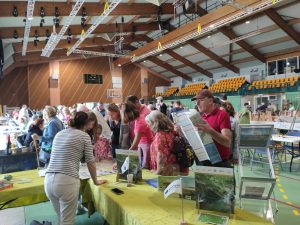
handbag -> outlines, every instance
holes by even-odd
[[[46,151],[43,149],[41,149],[39,153],[39,161],[40,161],[45,164],[48,164],[50,160],[51,152],[52,151]]]

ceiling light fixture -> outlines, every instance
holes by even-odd
[[[66,21],[64,25],[61,29],[59,33],[57,35],[54,31],[52,34],[50,38],[42,52],[41,56],[50,57],[51,54],[65,33],[68,29],[69,26],[75,17],[77,13],[85,1],[86,0],[77,0],[77,1],[73,7],[69,17],[66,18]],[[56,6],[55,17],[57,14],[57,12],[58,10]],[[59,11],[58,14],[59,16]]]
[[[44,7],[41,7],[40,11],[40,15],[42,18],[45,17],[45,12]]]
[[[207,37],[208,39],[212,37],[210,36],[209,34]]]
[[[87,31],[86,31],[84,35],[82,35],[80,39],[68,50],[67,54],[68,56],[77,48],[78,48],[81,43],[97,28],[100,23],[104,21],[107,17],[116,7],[122,0],[113,0],[109,5],[107,9],[97,18],[93,25],[91,25]]]
[[[118,67],[121,67],[121,64],[118,64]]]
[[[24,31],[23,45],[22,48],[22,56],[24,56],[26,55],[27,47],[29,39],[31,24],[32,19],[31,21],[29,18],[33,18],[33,14],[34,8],[35,0],[28,0],[27,8],[26,19]]]
[[[181,46],[180,49],[183,49],[183,46]]]
[[[12,14],[14,17],[18,17],[18,11],[16,6],[14,6],[13,9]]]
[[[226,25],[234,22],[241,19],[249,17],[249,16],[262,11],[271,7],[275,7],[273,6],[285,0],[276,0],[272,1],[266,0],[265,1],[261,3],[254,6],[248,7],[240,11],[234,15],[230,16],[220,20],[209,26],[203,26],[201,32],[195,31],[187,35],[168,44],[163,45],[162,48],[152,50],[141,55],[133,57],[131,61],[132,62],[136,62],[153,55],[156,55],[161,52],[167,49],[171,49],[175,47],[192,39],[196,39],[210,32],[214,29],[222,27]],[[213,27],[211,26],[214,25]]]
[[[34,36],[36,39],[39,38],[39,35],[37,30],[35,30],[35,35]]]
[[[41,19],[40,23],[40,27],[43,27],[44,22],[45,24],[45,18],[44,20],[45,14],[45,12],[44,7],[41,7],[40,13]]]
[[[246,24],[250,24],[250,21],[248,20],[244,23]]]
[[[60,8],[56,7],[55,8],[54,16],[57,17],[59,17],[60,16],[59,9]]]
[[[16,30],[14,30],[13,34],[13,38],[16,39],[18,39],[18,34]]]
[[[161,54],[158,56],[162,57],[164,55]]]

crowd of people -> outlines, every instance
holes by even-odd
[[[98,180],[96,176],[95,162],[103,160],[114,160],[116,156],[116,149],[127,149],[140,151],[141,166],[157,174],[171,176],[188,174],[189,169],[181,166],[173,152],[175,136],[182,135],[179,127],[173,121],[172,114],[184,110],[184,106],[178,100],[169,108],[163,101],[162,97],[157,97],[157,103],[152,102],[147,105],[135,96],[128,96],[122,104],[111,103],[106,105],[99,103],[91,110],[85,105],[81,104],[71,107],[61,106],[57,107],[47,106],[41,112],[32,112],[24,105],[18,114],[23,120],[31,121],[26,124],[28,131],[24,139],[24,144],[29,146],[32,141],[39,141],[41,148],[39,154],[39,159],[47,168],[45,183],[45,191],[52,203],[62,224],[71,224],[74,219],[79,186],[78,177],[80,162],[86,162],[90,171],[92,179],[96,185],[103,184],[106,180]],[[195,96],[191,100],[196,102],[196,108],[205,122],[198,127],[198,129],[211,135],[223,161],[213,166],[231,167],[236,155],[235,147],[236,131],[240,115],[240,122],[245,123],[250,122],[249,110],[245,107],[240,114],[236,113],[233,106],[224,96],[223,99],[216,98],[209,90],[203,89]],[[197,162],[202,165],[211,166],[211,162]]]
[[[93,109],[89,109],[86,105],[82,104],[75,105],[71,107],[63,106],[54,107],[52,106],[47,106],[41,111],[32,111],[24,104],[18,113],[14,112],[12,116],[22,124],[27,133],[23,138],[23,145],[28,146],[33,146],[33,140],[38,140],[41,146],[41,150],[39,155],[40,161],[47,165],[50,159],[53,142],[56,134],[65,129],[70,127],[70,120],[75,117],[77,112],[83,112],[87,114],[89,123],[86,132],[90,137],[93,146],[93,150],[95,161],[100,161],[104,159],[116,159],[116,149],[120,148],[122,149],[139,150],[141,157],[141,162],[143,167],[164,175],[171,175],[178,174],[181,170],[180,168],[164,171],[165,165],[169,163],[169,158],[174,161],[174,155],[170,154],[173,148],[172,137],[178,131],[178,127],[174,124],[172,115],[186,109],[179,101],[172,102],[171,108],[165,104],[162,97],[158,97],[156,103],[152,102],[145,104],[144,99],[139,99],[135,96],[128,96],[123,104],[117,104],[113,103],[109,104],[97,103]],[[238,122],[246,124],[250,124],[251,110],[247,102],[239,113],[236,113],[232,104],[228,102],[225,95],[220,98],[214,97],[212,93],[208,90],[204,89],[197,94],[192,100],[196,101],[195,108],[201,115],[208,124],[202,126],[201,130],[208,133],[212,136],[219,151],[223,161],[227,161],[233,158],[234,154],[237,126]],[[166,155],[168,159],[163,159]]]

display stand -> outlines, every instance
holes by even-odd
[[[268,148],[268,143],[271,137],[273,129],[273,125],[239,125],[238,134],[238,142],[237,147],[239,155],[238,159],[239,161],[239,167],[238,167],[240,179],[240,187],[239,192],[240,204],[240,208],[243,208],[243,199],[251,199],[256,200],[267,201],[267,215],[271,220],[274,224],[274,217],[271,202],[271,194],[274,193],[274,188],[276,183],[276,179],[273,166],[269,146]],[[265,148],[267,156],[270,172],[269,177],[257,177],[245,176],[243,170],[243,165],[241,159],[241,149],[254,149],[256,148]]]

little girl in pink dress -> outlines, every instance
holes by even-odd
[[[111,146],[109,140],[103,137],[102,134],[102,126],[100,125],[98,125],[96,134],[95,135],[94,153],[95,161],[98,162],[105,159],[107,160],[111,160],[112,159]]]

